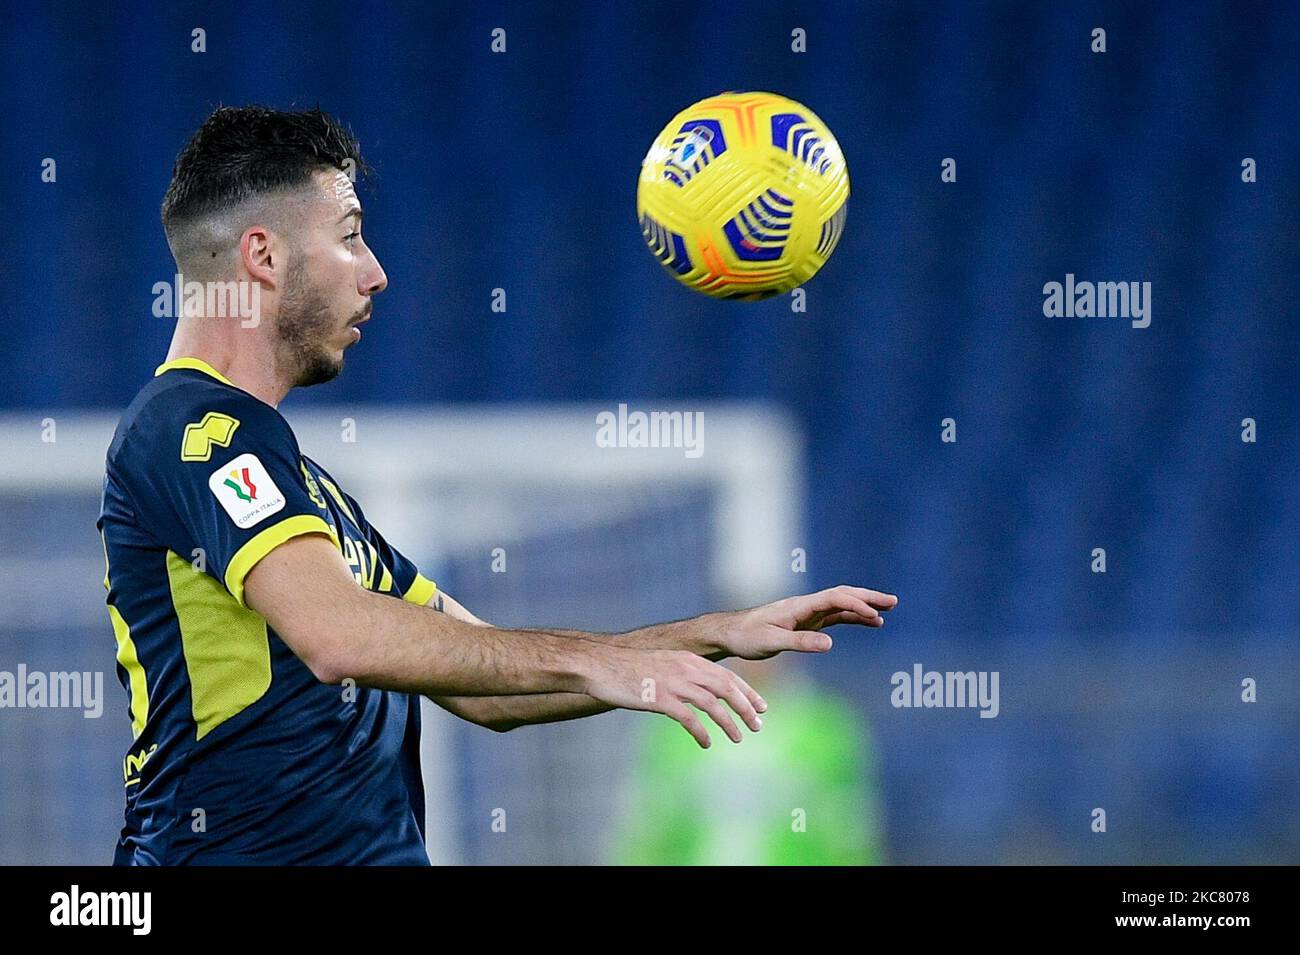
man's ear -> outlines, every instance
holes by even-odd
[[[252,279],[269,288],[273,288],[278,284],[276,280],[277,272],[283,267],[282,256],[273,253],[274,237],[270,230],[264,226],[256,225],[250,227],[241,235],[240,250],[241,263]]]

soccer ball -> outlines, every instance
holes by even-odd
[[[829,258],[844,231],[849,183],[845,162],[835,138],[818,117],[798,102],[767,92],[728,92],[700,101],[675,116],[653,143],[642,164],[637,193],[637,213],[644,236],[653,254],[682,284],[714,297],[756,301],[786,292],[808,281]]]

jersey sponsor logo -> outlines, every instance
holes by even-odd
[[[154,743],[147,750],[143,748],[136,753],[129,753],[124,759],[123,764],[124,786],[138,785],[141,780],[141,773],[146,763],[158,748],[158,744]]]
[[[308,469],[305,463],[300,460],[300,468],[306,484],[309,495],[318,508],[322,510],[327,510],[328,506],[320,491],[319,487],[315,479]]]
[[[209,488],[235,524],[242,529],[249,528],[284,508],[286,500],[257,456],[245,452],[214,472],[209,479]]]
[[[341,540],[341,548],[344,558],[353,570],[353,575],[360,586],[367,590],[384,593],[391,592],[393,585],[393,578],[387,566],[382,562],[376,549],[369,541],[355,541],[345,534]],[[379,571],[383,571],[377,583],[376,576]]]
[[[184,430],[181,449],[181,461],[201,462],[210,460],[213,446],[228,447],[240,422],[229,415],[209,411],[199,422],[187,424]]]

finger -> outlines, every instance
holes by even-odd
[[[865,612],[858,608],[857,613],[867,619],[879,617],[881,612],[867,600],[856,595],[846,591],[851,600],[857,601],[860,608],[865,606]]]
[[[884,618],[878,615],[868,618],[851,611],[842,611],[831,614],[822,620],[821,629],[838,624],[854,624],[877,628],[882,627],[885,622]]]
[[[893,609],[898,603],[897,595],[882,592],[865,588],[842,585],[844,589],[863,600],[879,611],[887,611]]]
[[[843,611],[835,614],[835,620],[828,618],[827,626],[832,626],[836,624],[857,624],[863,626],[885,626],[885,618],[879,614],[873,617],[864,617],[859,613],[851,611]]]
[[[696,741],[700,747],[706,749],[710,747],[711,740],[701,721],[689,707],[681,703],[673,702],[664,706],[663,714],[680,723]]]
[[[725,700],[753,733],[761,730],[762,722],[758,715],[753,698],[762,699],[743,680],[732,671],[724,667],[718,667],[722,672],[718,683],[712,686],[716,696]]]
[[[773,626],[772,631],[774,652],[788,651],[817,653],[829,651],[833,643],[829,635],[817,630],[789,630],[781,627]]]
[[[836,588],[797,598],[793,609],[797,621],[808,621],[818,616],[840,611],[852,610],[867,618],[877,616],[878,612],[863,599],[850,593],[847,589]],[[798,623],[801,628],[807,625],[803,623]]]
[[[720,700],[714,695],[713,691],[705,687],[696,686],[682,694],[684,699],[709,715],[713,720],[733,742],[738,743],[742,740],[741,733]]]
[[[777,624],[770,624],[768,631],[770,635],[770,653],[774,654],[788,651],[799,652],[824,652],[830,648],[830,637],[816,629],[800,629],[792,630]]]
[[[751,703],[757,713],[767,712],[768,705],[763,697],[742,678],[733,671],[727,670],[732,679]],[[756,731],[761,725],[761,719],[758,720],[759,727],[751,727]]]

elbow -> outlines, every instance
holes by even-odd
[[[482,705],[476,705],[478,700],[468,705],[462,705],[454,712],[461,718],[469,722],[497,733],[507,733],[525,724],[525,722],[498,711],[493,707]]]
[[[367,660],[367,643],[356,639],[357,629],[346,621],[351,619],[350,615],[339,612],[331,620],[319,619],[313,621],[297,620],[288,623],[284,630],[276,630],[299,659],[320,683],[331,685],[339,685],[349,678],[359,683],[365,683],[372,675],[372,661]]]
[[[440,701],[457,716],[471,723],[498,733],[506,733],[526,724],[526,721],[517,718],[504,711],[495,701],[488,698],[476,698],[471,697],[452,700],[444,699]]]
[[[296,651],[297,656],[319,682],[329,685],[341,685],[348,677],[358,681],[362,675],[358,670],[357,663],[347,651],[346,641],[327,641],[318,639]]]
[[[303,662],[319,682],[328,685],[341,685],[349,675],[347,667],[333,657],[321,654],[314,654],[307,658],[303,658]]]
[[[497,733],[505,733],[524,725],[525,721],[512,717],[493,699],[485,697],[434,696],[429,698],[457,718],[474,725],[479,726]]]

